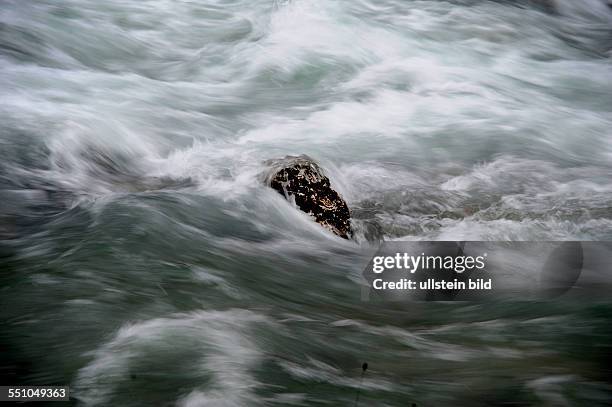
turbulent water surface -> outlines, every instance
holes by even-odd
[[[241,0],[193,1],[1,0],[0,5],[0,231],[2,384],[70,384],[75,403],[94,406],[178,405],[183,406],[353,405],[359,387],[361,405],[407,406],[491,405],[607,405],[612,396],[609,366],[612,306],[569,302],[472,304],[416,303],[379,307],[360,300],[359,274],[379,239],[474,240],[612,240],[612,14],[605,1],[407,1]],[[267,159],[305,153],[319,161],[353,210],[355,241],[345,241],[330,234],[260,182]],[[361,379],[361,362],[368,361],[370,368]]]

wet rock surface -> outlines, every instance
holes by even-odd
[[[266,163],[272,168],[266,179],[266,184],[281,194],[288,200],[295,203],[298,208],[313,217],[315,221],[342,238],[349,239],[353,234],[350,223],[350,212],[348,206],[342,197],[331,186],[329,178],[325,175],[317,163],[308,156],[289,156],[279,160],[271,160]]]

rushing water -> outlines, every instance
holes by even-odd
[[[358,389],[362,406],[539,405],[607,405],[610,401],[611,305],[566,302],[466,304],[417,303],[378,307],[360,300],[359,276],[377,239],[484,240],[612,240],[612,14],[604,0],[511,1],[239,0],[196,1],[0,0],[0,231],[2,384],[69,384],[77,401],[86,406],[164,406],[353,405]],[[304,153],[319,161],[352,209],[357,239],[348,242],[331,235],[260,182],[265,160]],[[371,367],[361,379],[361,362]]]

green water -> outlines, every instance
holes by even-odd
[[[0,341],[2,384],[70,385],[74,406],[353,406],[359,391],[360,406],[602,406],[611,404],[612,303],[589,301],[442,303],[377,303],[361,301],[360,275],[379,240],[612,240],[612,72],[610,65],[612,15],[603,1],[556,1],[554,11],[535,1],[210,1],[11,1],[0,2]],[[356,239],[349,242],[331,235],[259,181],[267,159],[306,153],[319,161],[352,210]],[[361,363],[370,365],[362,378]]]

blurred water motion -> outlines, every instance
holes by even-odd
[[[424,303],[374,305],[361,301],[360,274],[380,240],[612,240],[612,68],[612,13],[604,0],[496,1],[467,0],[443,1],[179,1],[3,1],[0,14],[0,171],[1,365],[4,384],[71,385],[75,404],[91,406],[177,405],[182,406],[353,405],[359,387],[361,406],[609,405],[612,328],[610,303],[562,300],[542,302]],[[350,243],[331,235],[258,181],[267,159],[306,154],[319,161],[352,210],[356,239]],[[364,360],[370,367],[360,382]]]

